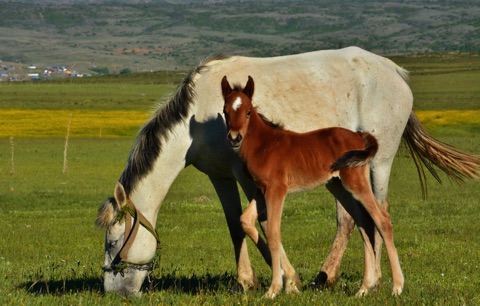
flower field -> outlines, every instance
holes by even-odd
[[[421,123],[427,127],[451,126],[468,125],[480,125],[480,110],[429,110],[427,111],[421,111],[415,112]]]
[[[0,111],[0,137],[65,137],[71,113],[70,137],[82,137],[91,138],[132,136],[147,119],[150,113],[143,111],[121,110],[110,110],[106,111],[96,110],[46,110],[4,109]]]

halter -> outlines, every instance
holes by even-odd
[[[112,272],[115,274],[120,273],[123,277],[124,273],[124,270],[128,268],[141,271],[151,271],[159,265],[160,257],[160,240],[157,232],[141,212],[137,210],[135,206],[130,199],[125,206],[118,212],[114,223],[121,222],[125,218],[125,230],[122,248],[109,266],[103,266],[103,272]],[[157,244],[155,253],[150,262],[143,264],[132,263],[127,260],[127,255],[136,237],[140,224],[155,237]],[[132,227],[132,218],[135,219]]]

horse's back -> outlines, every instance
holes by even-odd
[[[226,59],[210,62],[195,82],[198,100],[204,110],[205,120],[210,116],[212,109],[221,112],[223,101],[220,89],[220,80],[226,75],[232,84],[243,84],[250,74],[256,81],[254,103],[262,114],[273,121],[283,123],[287,129],[303,132],[330,126],[340,126],[355,130],[367,130],[373,117],[388,120],[390,116],[403,118],[401,124],[405,124],[411,110],[413,99],[409,88],[405,81],[405,72],[390,60],[356,47],[341,49],[310,52],[301,54],[267,58],[257,58],[234,56]]]

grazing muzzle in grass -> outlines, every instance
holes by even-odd
[[[121,184],[118,182],[115,191],[115,197],[108,200],[100,207],[96,222],[98,226],[106,228],[105,249],[105,260],[103,268],[104,274],[104,288],[106,292],[112,291],[120,293],[122,295],[139,295],[141,286],[148,272],[152,271],[159,262],[159,257],[160,241],[157,233],[151,224],[127,197]],[[145,244],[141,237],[137,239],[140,227],[144,229],[156,239],[157,245],[156,251],[151,259],[145,259],[145,252],[137,249],[131,252],[132,245],[138,240]]]

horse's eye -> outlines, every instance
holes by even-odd
[[[251,111],[248,111],[246,115],[248,116],[246,117],[250,117],[251,113]]]

